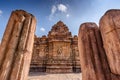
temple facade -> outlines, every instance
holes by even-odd
[[[63,73],[76,72],[80,72],[81,68],[80,70],[80,62],[78,48],[78,37],[76,35],[74,36],[73,37],[67,26],[61,21],[57,22],[54,26],[52,26],[51,32],[50,30],[47,36],[45,36],[45,35],[41,37],[39,37],[35,36],[33,52],[31,63],[30,71],[33,72],[40,72],[57,73]]]

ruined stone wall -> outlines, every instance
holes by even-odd
[[[15,10],[17,11],[13,11],[8,22],[7,26],[2,39],[0,47],[0,80],[27,80],[27,76],[29,71],[30,63],[32,54],[32,50],[34,41],[34,35],[36,24],[36,20],[34,16],[33,15],[26,12],[22,10]]]
[[[33,55],[32,64],[36,62],[33,62],[38,60],[38,61],[37,65],[42,64],[46,64],[44,65],[48,70],[55,72],[67,72],[71,71],[73,66],[79,65],[78,63],[82,64],[81,65],[82,73],[82,79],[85,80],[120,80],[120,68],[119,70],[120,62],[120,49],[119,51],[120,45],[120,33],[119,29],[120,25],[120,10],[111,10],[107,11],[101,19],[99,25],[100,23],[100,28],[94,23],[89,22],[89,23],[82,23],[79,30],[78,41],[77,43],[77,37],[71,37],[71,33],[69,32],[67,27],[61,22],[57,23],[60,25],[57,25],[53,26],[52,31],[50,31],[48,37],[44,36],[41,38],[37,38],[35,35],[35,41],[34,48],[36,49],[33,49],[34,38],[34,34],[36,25],[36,20],[34,16],[22,10],[15,10],[17,11],[13,11],[8,22],[3,38],[0,45],[0,80],[27,80],[27,77],[30,65],[29,66],[32,54],[32,51],[38,54]],[[49,49],[51,50],[50,53],[51,53],[50,57],[59,56],[55,54],[57,53],[58,54],[62,53],[61,49],[57,48],[56,45],[58,46],[59,42],[63,41],[59,45],[64,47],[62,47],[64,51],[70,53],[69,55],[65,54],[67,57],[67,65],[64,61],[63,63],[59,61],[60,57],[58,57],[58,61],[56,60],[50,60],[48,59]],[[47,62],[44,62],[44,58],[53,63],[47,64],[45,63]],[[40,56],[44,63],[40,62],[39,63],[39,58]],[[80,61],[79,63],[78,57],[75,56],[81,55],[80,56]],[[72,62],[68,63],[69,62],[69,58],[70,58]],[[68,47],[68,51],[65,51]],[[78,53],[78,49],[79,47],[79,55]],[[78,44],[78,48],[76,45]]]

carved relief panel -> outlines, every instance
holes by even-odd
[[[64,59],[69,58],[70,54],[70,43],[62,42],[54,42],[53,45],[53,54],[51,54],[55,57],[57,57],[61,59],[63,58]]]

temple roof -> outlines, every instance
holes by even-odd
[[[72,35],[68,28],[62,21],[58,21],[55,25],[53,25],[51,30],[49,32],[47,36],[43,35],[44,36],[40,37],[38,41],[41,40],[41,42],[44,41],[42,42],[51,41],[65,41],[70,42],[70,40],[75,41],[79,40],[78,39],[76,35],[73,37],[72,36]],[[36,37],[37,37],[37,36],[36,35]]]
[[[61,21],[59,21],[55,24],[61,26],[66,25]]]
[[[59,32],[57,33],[62,32],[62,33],[65,32],[69,32],[69,30],[67,26],[61,21],[59,21],[54,25],[52,27],[51,32]]]
[[[72,36],[70,31],[69,33],[69,30],[67,26],[61,21],[58,21],[54,26],[53,24],[51,31],[49,31],[48,36],[49,37],[65,37],[63,38],[67,37],[65,38],[70,37]]]

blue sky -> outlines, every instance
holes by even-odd
[[[73,35],[77,35],[78,34],[78,30],[81,23],[88,22],[94,22],[98,24],[99,24],[99,20],[104,13],[109,9],[120,9],[120,0],[0,0],[0,40],[1,40],[6,26],[10,15],[11,13],[11,11],[18,9],[22,9],[28,12],[33,14],[36,17],[37,21],[36,35],[39,36],[43,35],[47,35],[53,25],[60,20],[64,22],[69,28]]]

